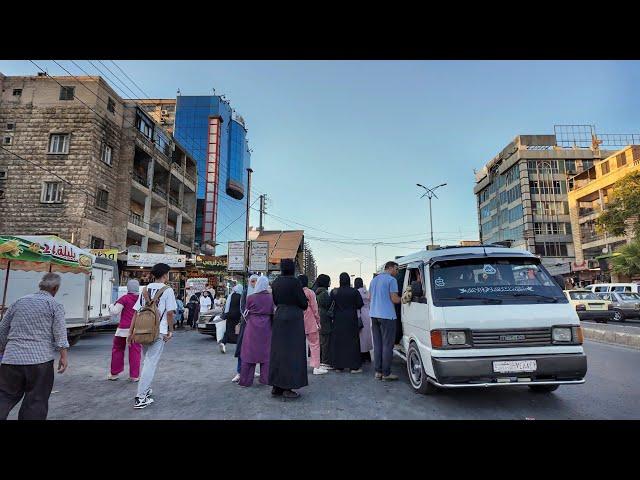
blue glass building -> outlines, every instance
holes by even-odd
[[[246,137],[246,129],[241,118],[234,116],[229,103],[216,96],[177,96],[174,136],[188,151],[197,162],[198,176],[196,231],[196,243],[202,247],[203,253],[226,254],[228,241],[243,241],[245,237],[245,223],[246,195],[248,190],[246,169],[250,166],[250,154]],[[215,224],[213,237],[218,245],[214,251],[207,252],[207,247],[203,242],[210,234],[208,225]],[[217,168],[212,168],[211,159],[216,149],[218,157]]]

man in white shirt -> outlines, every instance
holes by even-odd
[[[134,408],[139,409],[144,408],[153,403],[151,384],[153,380],[157,366],[165,344],[173,337],[173,320],[177,305],[173,288],[167,288],[158,301],[157,310],[161,318],[158,338],[151,344],[143,346],[144,354],[144,361],[142,371],[134,404]],[[168,279],[170,267],[162,262],[154,266],[151,271],[154,281],[145,287],[148,291],[150,298],[154,297],[159,290],[164,287]],[[145,301],[141,292],[133,309],[137,312],[143,307]],[[127,339],[128,344],[132,339],[131,334]],[[134,324],[135,320],[132,324],[132,329]]]

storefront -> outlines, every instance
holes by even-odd
[[[175,254],[135,253],[129,253],[127,256],[126,267],[123,269],[121,277],[121,285],[126,285],[127,281],[131,279],[137,279],[142,286],[146,285],[152,282],[151,270],[154,265],[158,263],[166,263],[170,268],[168,284],[174,291],[177,298],[183,298],[185,293],[185,282],[188,277],[187,272],[186,255]]]

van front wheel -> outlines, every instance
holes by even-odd
[[[554,391],[558,389],[560,385],[530,385],[529,387],[533,392],[542,393],[549,393]]]
[[[432,394],[437,391],[437,387],[430,383],[427,378],[423,365],[419,351],[415,343],[410,343],[407,355],[407,367],[409,379],[412,387],[417,393],[424,394]]]

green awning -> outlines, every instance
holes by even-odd
[[[613,253],[602,255],[594,258],[597,260],[605,259],[610,258],[621,255],[619,252],[613,252]]]

